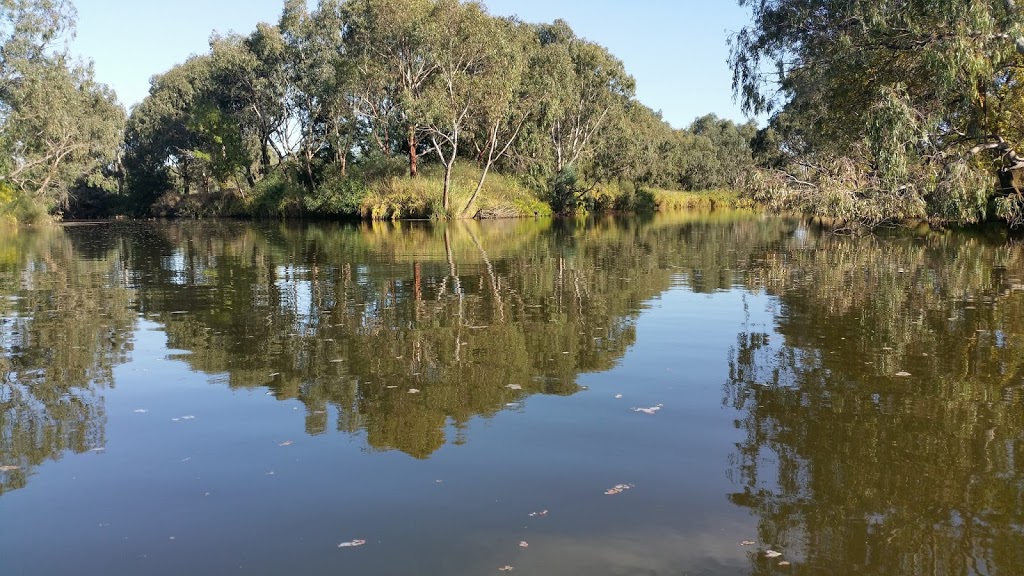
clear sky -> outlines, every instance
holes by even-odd
[[[732,98],[727,41],[728,34],[739,30],[748,21],[748,15],[731,0],[485,0],[485,4],[494,15],[516,15],[528,22],[550,22],[559,17],[567,21],[578,35],[603,45],[625,62],[626,70],[636,78],[638,99],[652,108],[663,112],[665,119],[677,127],[686,127],[694,118],[710,112],[739,121],[746,120]],[[148,92],[149,78],[185,60],[189,55],[206,52],[211,31],[249,33],[259,21],[276,22],[284,0],[177,0],[173,2],[150,0],[74,0],[79,12],[78,33],[72,49],[78,54],[94,61],[97,79],[114,87],[124,105],[130,106],[142,100]]]

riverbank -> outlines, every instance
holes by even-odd
[[[133,213],[117,194],[108,194],[101,198],[80,194],[63,215],[63,219],[88,219],[145,216],[189,218],[229,217],[234,218],[403,220],[454,220],[462,218],[487,219],[546,217],[556,214],[640,213],[688,209],[749,208],[755,204],[737,192],[728,190],[686,191],[639,187],[629,182],[602,183],[579,190],[574,201],[559,200],[543,186],[529,185],[519,178],[491,170],[488,174],[480,193],[469,209],[465,209],[481,179],[481,169],[471,165],[456,166],[452,174],[450,207],[445,211],[442,203],[443,167],[428,164],[422,167],[417,177],[409,177],[400,166],[355,167],[346,176],[329,179],[311,190],[286,172],[272,173],[250,190],[224,186],[195,190],[187,194],[176,191],[160,195],[145,213]],[[570,207],[555,211],[555,205]]]

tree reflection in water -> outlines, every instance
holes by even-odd
[[[1024,340],[1024,256],[1018,244],[990,245],[979,239],[953,235],[919,240],[853,239],[827,236],[806,238],[758,253],[750,278],[778,300],[774,334],[752,331],[740,334],[730,357],[730,377],[725,389],[725,404],[742,411],[736,424],[747,435],[736,451],[731,474],[739,489],[729,499],[758,516],[761,542],[785,550],[796,574],[1017,574],[1024,565]],[[754,563],[756,574],[773,573],[776,564],[761,557]]]

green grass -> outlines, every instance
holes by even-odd
[[[447,212],[442,207],[443,168],[439,166],[428,166],[422,169],[418,178],[391,176],[367,184],[369,190],[360,205],[359,212],[362,217],[375,220],[420,219],[454,219],[459,217],[463,208],[476,187],[481,171],[472,165],[456,165],[452,176],[450,206]],[[550,207],[533,192],[511,177],[491,171],[469,215],[484,218],[512,218],[551,214]]]
[[[722,208],[745,209],[753,207],[753,203],[746,199],[740,197],[739,192],[726,190],[693,191],[674,191],[657,189],[652,191],[659,211],[672,210],[701,209],[718,209]]]
[[[586,203],[588,211],[597,213],[610,212],[646,212],[684,210],[741,209],[753,207],[753,203],[741,197],[738,192],[727,190],[684,191],[639,187],[627,182],[600,184],[591,191]]]

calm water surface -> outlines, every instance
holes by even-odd
[[[890,238],[848,238],[823,234],[797,222],[729,212],[580,223],[521,222],[342,226],[233,223],[123,223],[21,231],[0,238],[0,568],[3,575],[280,575],[488,575],[512,566],[515,574],[646,575],[824,574],[1007,575],[1024,573],[1024,245],[959,234]]]

